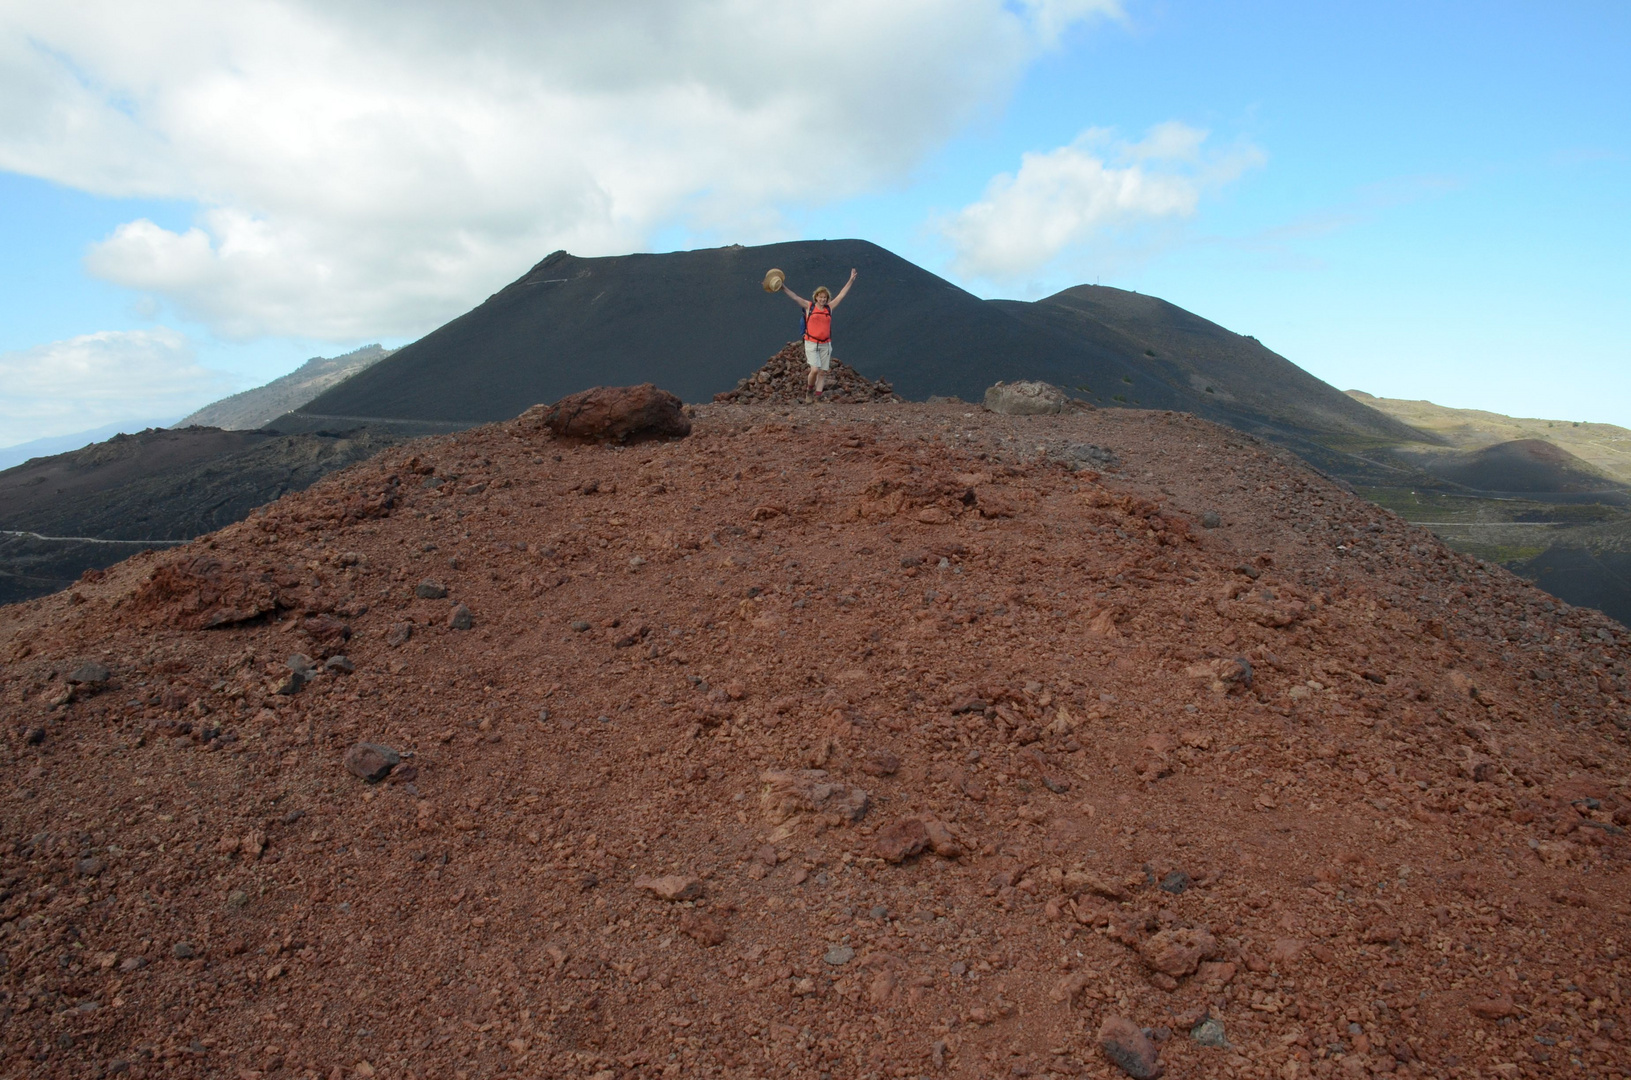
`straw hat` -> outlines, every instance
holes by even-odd
[[[774,293],[782,289],[785,279],[785,273],[779,269],[772,268],[766,273],[763,283],[764,290],[769,293]]]

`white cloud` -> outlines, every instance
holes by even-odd
[[[1125,21],[1125,15],[1119,0],[1112,2],[1105,0],[1020,0],[1020,5],[1031,19],[1038,33],[1045,41],[1052,43],[1066,30],[1077,23],[1095,17],[1107,17]]]
[[[1049,151],[1024,153],[1018,173],[997,175],[988,185],[983,198],[939,223],[954,250],[954,268],[960,275],[1010,283],[1034,273],[1066,253],[1140,224],[1187,218],[1193,215],[1202,196],[1263,162],[1263,152],[1247,144],[1211,154],[1204,145],[1209,133],[1175,121],[1155,126],[1137,143],[1119,142],[1103,129],[1089,129],[1070,144]]]
[[[170,300],[184,314],[234,338],[266,333],[333,339],[416,334],[453,315],[555,247],[586,255],[626,251],[676,223],[697,235],[752,242],[784,236],[779,207],[844,198],[898,180],[970,117],[1005,94],[1030,60],[1073,24],[1120,15],[1119,0],[831,0],[815,7],[748,0],[489,0],[453,5],[427,0],[152,0],[148,2],[0,3],[0,167],[103,194],[181,197],[204,206],[193,228],[177,232],[146,221],[127,222],[92,250],[87,265],[99,277]]]
[[[0,446],[115,423],[146,423],[154,417],[182,416],[229,389],[223,375],[198,366],[190,340],[179,332],[163,327],[150,330],[98,332],[0,355]]]

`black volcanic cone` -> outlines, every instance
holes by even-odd
[[[653,382],[691,402],[707,401],[752,373],[799,331],[800,311],[786,296],[765,294],[759,282],[772,265],[786,270],[789,287],[807,298],[820,283],[838,291],[853,266],[861,276],[834,318],[834,354],[869,378],[888,380],[902,397],[920,400],[937,393],[978,400],[993,381],[1036,377],[1068,386],[1094,379],[1116,386],[1148,407],[1171,407],[1173,394],[1124,358],[1019,319],[872,243],[842,239],[587,259],[557,251],[483,304],[310,402],[300,412],[327,417],[482,422],[511,418],[530,406],[593,386]]]
[[[906,400],[945,394],[977,402],[996,380],[1043,379],[1101,406],[1179,409],[1278,439],[1326,468],[1341,468],[1323,442],[1328,436],[1380,443],[1434,439],[1355,401],[1259,344],[1154,297],[1082,285],[1036,302],[983,300],[872,243],[844,239],[588,259],[557,252],[486,302],[268,426],[289,432],[383,419],[412,434],[511,418],[531,406],[594,386],[652,382],[692,402],[706,402],[754,372],[800,329],[797,305],[760,287],[766,269],[784,269],[790,288],[807,297],[821,283],[838,290],[852,265],[861,271],[856,286],[834,316],[834,354],[869,379],[885,380]]]
[[[1031,303],[1001,300],[989,302],[1031,326],[1052,331],[1091,349],[1128,359],[1150,377],[1164,384],[1183,409],[1238,429],[1288,438],[1305,457],[1309,449],[1296,436],[1336,436],[1387,441],[1424,442],[1436,439],[1349,397],[1262,345],[1255,338],[1237,334],[1160,298],[1104,286],[1080,285]],[[1101,405],[1114,403],[1106,394],[1126,394],[1126,387],[1106,387],[1088,398]]]

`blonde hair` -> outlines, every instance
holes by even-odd
[[[830,301],[832,294],[830,290],[826,286],[822,285],[817,287],[812,294],[812,301],[816,298],[825,295]]]

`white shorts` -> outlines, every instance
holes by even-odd
[[[832,350],[831,342],[816,342],[805,339],[804,344],[805,353],[808,366],[824,372],[830,370]]]

